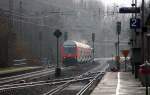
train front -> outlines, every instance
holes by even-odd
[[[77,47],[75,42],[71,41],[66,41],[68,42],[64,42],[62,49],[62,59],[63,63],[65,66],[69,66],[77,64]]]

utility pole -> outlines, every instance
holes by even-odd
[[[143,0],[142,1],[142,30],[141,34],[142,42],[142,63],[144,63],[145,59],[145,53],[144,46],[145,48],[144,44],[145,46],[144,41],[144,33],[147,32],[147,28],[144,23],[145,23],[145,20],[144,15],[145,17],[144,13],[145,13],[144,9],[145,5],[145,1]],[[147,75],[146,77],[146,81],[145,79],[146,87],[146,95],[148,95],[148,82],[147,84],[148,80]],[[146,63],[147,65],[147,62]]]
[[[6,37],[7,41],[7,63],[8,65],[11,60],[12,56],[12,49],[11,51],[12,47],[12,39],[10,39],[12,35],[10,34],[12,34],[13,22],[13,0],[9,0],[9,14],[10,12],[9,17],[9,25],[8,23],[9,29],[7,35],[7,39]]]
[[[142,50],[141,55],[142,59],[142,63],[144,63],[144,55],[145,57],[144,51],[145,53],[144,48],[144,31],[145,33],[144,29],[145,31],[144,19],[145,21],[144,16],[144,2],[145,4],[144,0],[142,0],[142,13],[141,17],[142,21],[142,25],[141,32],[142,30],[141,35],[141,42],[142,40],[141,45]]]
[[[68,40],[68,32],[64,32],[64,41]]]
[[[42,30],[41,32],[42,28],[39,32],[39,51],[40,63],[42,60]]]
[[[135,0],[135,4],[132,5],[136,7],[134,8],[137,8],[137,0]],[[135,39],[134,42],[135,40],[134,44],[136,47],[136,37],[135,35]],[[137,17],[137,13],[135,11],[135,20]],[[137,33],[137,29],[135,28],[134,27],[134,32]]]
[[[138,76],[139,63],[134,63],[133,67],[134,67],[133,71],[134,70],[133,72],[135,72],[135,78],[139,77]],[[134,49],[136,47],[136,43],[137,37],[136,38],[137,34],[136,36],[137,32],[137,30],[138,29],[134,28],[135,37],[134,40]],[[137,8],[137,0],[135,0],[134,4],[132,4],[132,8],[133,7]],[[136,19],[137,17],[137,13],[135,12],[134,18]]]
[[[94,63],[95,53],[94,55],[95,49],[94,45],[95,39],[95,33],[92,33],[92,37],[93,47],[93,61]]]
[[[23,35],[22,28],[22,24],[21,19],[22,21],[22,0],[19,2],[19,7],[20,17],[19,16],[20,21],[19,24],[20,28],[19,26],[20,37],[23,42]]]
[[[117,23],[117,28],[116,26],[117,30],[118,42],[117,43],[118,47],[117,50],[118,48],[117,52],[118,50],[117,54],[118,52],[117,57],[117,69],[120,70],[120,64],[119,59],[120,61],[120,54],[119,56],[120,51],[119,53],[120,49],[119,46],[120,42],[120,38],[119,38],[121,30],[121,22],[117,22],[116,25]]]
[[[133,30],[131,30],[132,32],[131,31],[130,43],[131,51],[133,47]],[[133,60],[131,60],[132,69],[132,74],[134,74],[134,69],[135,63],[134,65]],[[135,0],[132,0],[132,5],[131,3],[132,7],[133,8],[134,8],[134,4],[135,6],[134,1]],[[131,59],[133,58],[133,54],[131,54]],[[133,19],[134,15],[132,12],[132,17]],[[132,41],[132,42],[131,43],[131,41]]]
[[[119,53],[120,49],[119,47],[120,41],[119,36],[120,34],[118,32],[118,52],[117,56],[120,57]],[[120,64],[118,59],[118,70],[120,70]],[[119,59],[120,59],[120,58],[119,57]]]
[[[117,42],[115,42],[115,47],[116,55],[114,56],[117,56],[118,52],[117,45],[118,47]]]

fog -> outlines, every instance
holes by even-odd
[[[64,33],[67,32],[67,39],[75,40],[80,41],[84,41],[88,42],[88,44],[92,45],[92,33],[95,33],[95,51],[96,57],[109,57],[113,55],[111,54],[115,54],[115,45],[114,45],[117,40],[116,29],[116,23],[117,21],[121,21],[121,26],[122,26],[121,30],[120,39],[122,43],[120,45],[121,49],[127,48],[129,47],[127,43],[129,40],[130,31],[129,26],[129,18],[132,16],[117,13],[118,9],[116,5],[114,4],[110,6],[105,6],[101,1],[93,0],[11,0],[11,8],[13,12],[12,17],[13,15],[13,23],[14,31],[17,35],[15,42],[17,44],[21,44],[20,48],[21,47],[26,49],[23,51],[28,51],[28,54],[23,54],[22,57],[26,57],[27,55],[31,55],[35,57],[46,57],[52,59],[50,60],[55,60],[56,53],[56,39],[53,35],[54,30],[56,29],[60,29],[62,33],[63,31],[63,35],[60,39],[60,46],[66,38],[64,38]],[[10,9],[8,0],[1,0],[0,3],[0,8],[4,10],[8,10]]]

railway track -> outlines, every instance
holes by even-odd
[[[0,88],[0,95],[88,95],[91,91],[101,79],[109,67],[110,66],[106,65],[102,68],[100,68],[104,65],[100,65],[100,67],[99,67],[94,68],[80,75],[75,76],[73,77],[58,79],[53,80],[39,81],[35,82],[19,83],[13,84],[1,85]],[[66,69],[65,67],[64,69]]]
[[[0,86],[0,95],[60,95],[61,92],[61,95],[76,95],[77,93],[81,93],[82,92],[83,94],[83,90],[85,93],[85,88],[89,87],[90,85],[91,84],[95,82],[93,81],[99,81],[102,77],[104,74],[104,72],[89,72],[85,73],[79,76],[67,78],[64,79],[54,80],[41,81],[28,83],[22,83],[18,84],[6,85]],[[73,90],[75,89],[71,87],[76,87],[76,90]],[[69,88],[71,90],[66,90]],[[83,87],[84,89],[84,90],[82,89]],[[77,94],[79,95],[81,94]]]
[[[98,83],[103,76],[104,74],[104,72],[97,72],[95,73],[90,73],[90,75],[84,75],[83,74],[82,79],[80,75],[79,79],[76,79],[68,81],[65,83],[59,86],[58,87],[51,90],[41,95],[87,95],[88,92],[89,94],[92,89],[89,89],[92,87],[94,90],[94,84],[96,87],[97,81]]]
[[[109,66],[110,65],[108,65],[104,66],[101,70],[103,71],[101,72],[97,72],[98,68],[95,73],[95,69],[97,68],[91,70],[91,72],[87,72],[79,76],[77,76],[77,79],[69,81],[59,86],[58,87],[51,90],[41,95],[89,95],[92,90],[94,89],[97,84],[102,78],[107,70],[108,70]]]
[[[42,70],[34,72],[23,74],[14,76],[2,78],[0,80],[0,85],[13,84],[24,82],[31,82],[33,80],[44,77],[44,76],[48,76],[50,74],[54,73],[55,69],[53,65],[52,67],[51,67],[47,69]],[[61,68],[64,69],[71,69],[69,68]]]

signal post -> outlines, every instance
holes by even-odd
[[[62,31],[61,33],[59,29],[57,29],[56,31],[55,29],[54,35],[57,39],[57,63],[55,71],[55,76],[57,77],[61,75],[61,69],[59,65],[59,38],[62,34]]]
[[[129,53],[129,50],[122,50],[122,53],[125,58],[125,73],[127,70],[127,65],[126,67],[127,63],[127,57]]]
[[[93,47],[93,52],[92,50],[93,54],[93,64],[94,62],[95,54],[94,56],[95,49],[94,45],[95,39],[95,33],[92,33],[92,37]]]

